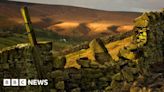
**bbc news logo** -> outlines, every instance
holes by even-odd
[[[24,79],[3,79],[3,86],[25,86],[29,85],[30,86],[34,86],[38,85],[47,86],[48,84],[48,79],[38,80],[40,79],[28,79],[30,80]]]

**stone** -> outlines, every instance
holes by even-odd
[[[105,64],[103,63],[108,62],[112,61],[111,56],[110,58],[109,54],[105,53],[95,53],[95,57],[96,61],[100,63],[101,64]]]
[[[140,33],[147,32],[148,29],[146,28],[141,28],[143,29],[138,29],[137,32]]]
[[[96,69],[100,67],[98,66],[100,65],[91,63],[90,66],[90,67]]]
[[[110,89],[119,89],[120,87],[120,83],[114,80],[113,79],[110,85]],[[118,92],[119,92],[119,91],[118,90]]]
[[[105,46],[102,40],[100,39],[95,39],[91,41],[89,45],[90,49],[91,49],[96,61],[101,64],[103,64],[105,62],[109,62],[113,59],[112,58],[109,54],[108,51]]]
[[[56,83],[55,86],[56,89],[64,90],[65,88],[65,86],[64,81],[60,81]]]
[[[138,87],[131,87],[130,90],[130,92],[143,92],[139,90],[141,89]]]
[[[57,90],[55,89],[50,89],[50,92],[57,92]]]
[[[7,62],[8,58],[7,55],[8,57],[8,53],[4,51],[1,55],[2,55],[1,62]]]
[[[123,81],[123,84],[121,88],[121,92],[128,92],[131,86],[132,86],[131,83],[129,83],[125,81]]]
[[[5,68],[6,70],[10,68],[8,63],[3,63],[5,64],[1,64],[1,68],[2,66],[4,70]]]
[[[69,74],[70,78],[75,79],[81,79],[82,75],[80,74]]]
[[[90,91],[93,92],[105,92],[102,90],[92,90],[94,91]]]
[[[151,22],[157,21],[157,18],[156,13],[152,12],[150,12],[149,15],[150,19],[151,17]]]
[[[128,51],[132,50],[136,50],[137,49],[137,45],[133,43],[131,44],[130,45],[125,47],[125,49],[130,50]]]
[[[105,46],[101,39],[95,39],[91,41],[89,45],[89,46],[93,51],[95,53],[102,53],[103,52],[108,53],[108,51]]]
[[[96,82],[94,81],[83,81],[81,84],[81,88],[84,89],[88,89],[86,90],[91,89],[95,89],[96,87]]]
[[[34,60],[32,52],[32,48],[30,44],[19,44],[17,45],[5,48],[4,49],[0,51],[0,71],[3,71],[3,75],[2,77],[0,73],[0,76],[3,78],[21,78],[34,79],[38,79],[38,75],[34,62]],[[50,56],[52,56],[52,54],[47,54],[52,52],[50,51],[43,51],[42,48],[38,49],[42,52],[40,56],[43,62],[40,62],[41,64],[44,63],[44,66],[40,66],[44,71],[45,69],[44,73],[45,77],[49,80],[49,86],[55,86],[50,83],[52,83],[51,74],[50,75],[50,76],[51,77],[47,76],[49,71],[50,72],[53,71],[52,70],[50,66],[52,66],[51,61],[49,62],[45,62],[47,55]],[[1,88],[1,91],[6,90],[4,91],[11,92],[19,92],[17,91],[24,92],[41,92],[41,87],[31,87],[23,88],[19,89],[18,87],[12,88],[8,87],[10,88]],[[47,48],[46,44],[43,44],[43,49]],[[53,91],[51,90],[51,92],[57,92],[58,91],[54,91],[56,89],[53,89]],[[38,46],[40,45],[39,43]],[[49,88],[51,89],[52,89],[53,88]],[[37,54],[36,52],[35,54]]]
[[[82,77],[87,78],[98,78],[103,76],[103,74],[101,70],[100,69],[96,69],[87,68],[83,69],[82,68],[81,74],[82,72]]]
[[[124,48],[120,50],[119,53],[119,57],[122,57],[126,59],[133,60],[136,58],[136,54],[135,53],[125,49],[126,48]]]
[[[109,72],[111,73],[107,73],[105,77],[109,80],[107,81],[110,81],[111,83],[112,79],[112,75],[113,77],[114,73]]]
[[[65,90],[58,90],[58,92],[68,92]]]
[[[99,80],[101,81],[105,81],[106,82],[110,81],[110,79],[109,81],[107,77],[100,77]]]
[[[72,67],[71,68],[67,68],[63,71],[66,73],[71,74],[77,74],[81,71],[79,69]]]
[[[63,71],[59,70],[56,70],[51,73],[51,78],[53,78],[57,80],[63,80],[64,79],[64,75]]]
[[[131,71],[129,70],[122,70],[121,73],[122,71],[123,78],[127,80],[129,82],[133,81],[134,79],[134,77]]]
[[[80,66],[81,65],[82,68],[86,68],[90,67],[90,60],[86,60],[81,59],[77,60],[77,62]]]
[[[136,28],[137,27],[147,27],[149,22],[149,18],[147,13],[144,13],[144,14],[137,18],[136,18],[134,22],[136,23],[134,24]]]
[[[66,63],[66,58],[64,57],[60,57],[62,58],[57,58],[53,63],[54,68],[61,69],[63,69]]]
[[[136,20],[135,25],[137,27],[147,27],[148,25],[148,21],[147,20],[143,20],[139,19],[141,20]]]
[[[81,89],[79,88],[75,88],[70,91],[72,92],[81,92]]]
[[[120,81],[123,80],[123,75],[122,77],[121,73],[118,73],[112,76],[112,80]]]
[[[68,84],[66,81],[66,87],[69,89],[78,88],[79,87],[79,83],[75,83],[71,81],[71,83],[69,80]],[[79,80],[75,80],[73,81],[77,81]]]
[[[136,68],[129,68],[129,70],[134,74],[136,74],[140,71]]]
[[[100,89],[104,88],[108,86],[108,82],[104,81],[99,81],[96,83],[98,88]]]
[[[66,80],[70,79],[69,74],[67,71],[64,71],[63,74],[64,80]]]
[[[111,92],[112,89],[111,86],[108,86],[106,87],[104,92]]]

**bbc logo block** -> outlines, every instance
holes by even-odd
[[[27,84],[27,80],[25,79],[3,79],[3,86],[26,86]]]
[[[18,86],[18,79],[11,79],[11,86]]]
[[[21,86],[28,86],[26,85],[31,86],[35,86],[39,85],[46,86],[48,85],[48,79],[3,79],[3,86],[10,86],[14,87]]]
[[[3,79],[3,86],[10,86],[11,84],[10,79]]]
[[[27,80],[25,79],[19,79],[19,86],[26,86],[27,84]]]

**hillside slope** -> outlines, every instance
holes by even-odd
[[[91,9],[76,7],[71,6],[53,5],[36,4],[15,2],[7,1],[9,2],[0,2],[0,26],[1,28],[15,26],[22,25],[23,23],[22,16],[21,18],[20,8],[25,5],[29,7],[29,10],[31,17],[34,26],[51,30],[58,33],[62,35],[77,36],[82,36],[86,35],[86,32],[82,32],[88,29],[87,35],[90,36],[100,34],[106,35],[111,34],[128,31],[132,29],[133,28],[132,23],[134,18],[138,17],[141,13],[129,12],[121,12],[107,11],[103,11]]]

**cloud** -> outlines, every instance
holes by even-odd
[[[44,3],[49,4],[66,5],[68,5],[82,7],[97,9],[103,10],[114,11],[139,11],[143,12],[141,11],[153,10],[157,10],[161,8],[164,8],[164,0],[16,0],[14,1],[30,2]],[[11,0],[13,1],[15,0]]]

